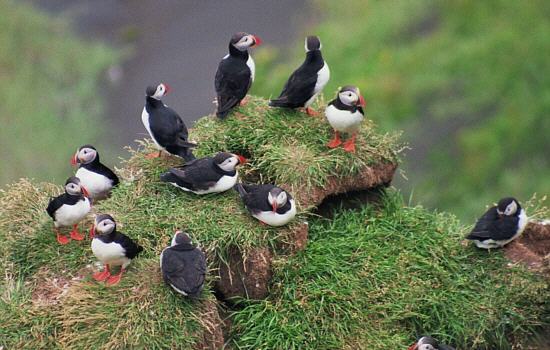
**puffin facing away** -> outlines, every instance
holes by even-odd
[[[245,97],[250,88],[255,76],[255,64],[248,52],[248,48],[260,45],[261,41],[259,37],[244,32],[240,32],[233,35],[229,44],[229,54],[225,56],[219,64],[215,78],[215,88],[217,95],[217,116],[222,119],[226,117],[232,108],[238,105]]]
[[[163,150],[173,155],[178,156],[187,161],[195,158],[192,153],[191,149],[197,145],[188,141],[188,129],[179,115],[172,109],[166,106],[160,99],[171,90],[167,84],[162,83],[155,87],[151,86],[146,88],[146,100],[144,108],[142,112],[142,122],[159,150],[158,157]]]
[[[106,281],[106,285],[114,285],[118,283],[130,262],[144,249],[123,233],[117,231],[116,226],[116,222],[112,216],[105,214],[101,214],[96,216],[94,225],[91,234],[93,238],[91,245],[92,251],[96,258],[103,263],[105,267],[103,271],[93,274],[93,278],[97,281]],[[118,275],[111,275],[110,268],[113,266],[122,266]]]
[[[194,245],[188,235],[180,231],[176,231],[170,246],[164,249],[160,256],[160,266],[163,278],[166,283],[179,294],[195,298],[199,296],[203,288],[207,269],[206,258],[204,253]]]
[[[502,247],[518,237],[524,230],[528,222],[528,218],[524,210],[516,199],[511,197],[500,199],[497,206],[492,207],[479,219],[471,232],[466,238],[473,241],[477,247],[484,249],[489,249]]]
[[[246,207],[253,217],[259,220],[263,223],[272,226],[283,226],[292,220],[296,214],[296,206],[292,197],[289,193],[278,187],[270,184],[258,185],[248,184],[236,184],[235,187]]]
[[[70,239],[62,234],[59,229],[61,227],[74,226],[69,237],[75,240],[81,240],[85,237],[78,232],[78,223],[84,219],[91,210],[91,206],[86,188],[82,186],[79,178],[75,177],[70,177],[65,184],[65,193],[50,199],[49,203],[46,209],[47,213],[54,220],[54,229],[58,243],[63,245],[69,243]]]
[[[97,150],[92,145],[85,145],[80,147],[71,159],[71,164],[75,165],[79,164],[79,168],[75,175],[81,180],[81,185],[85,187],[89,194],[89,197],[93,200],[103,199],[108,197],[112,188],[120,183],[116,174],[110,169],[101,163]]]
[[[244,157],[230,153],[220,152],[216,156],[197,159],[186,163],[180,167],[172,168],[166,173],[161,175],[161,181],[169,183],[185,191],[201,195],[203,194],[223,192],[233,187],[237,181],[238,175],[236,168],[238,165],[247,162]]]
[[[307,115],[312,115],[317,114],[309,107],[316,97],[323,89],[329,80],[330,76],[329,67],[323,59],[321,52],[321,44],[320,39],[316,36],[308,36],[305,41],[306,58],[302,65],[293,72],[284,86],[283,90],[278,98],[270,101],[270,106],[275,107],[294,108],[305,107]]]
[[[438,343],[434,338],[427,336],[423,336],[415,343],[411,345],[408,349],[409,350],[456,350],[452,347],[447,345],[441,344]]]
[[[353,86],[344,86],[338,93],[335,100],[330,101],[325,111],[325,115],[329,123],[334,128],[334,138],[328,143],[328,147],[333,148],[337,147],[342,144],[340,137],[340,132],[351,133],[351,138],[345,142],[343,147],[346,152],[355,152],[355,145],[356,135],[360,125],[364,118],[364,113],[365,101],[357,87]]]

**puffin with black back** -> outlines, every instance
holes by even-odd
[[[180,231],[176,231],[170,246],[164,249],[160,256],[160,267],[163,278],[166,283],[179,294],[193,298],[199,297],[204,285],[207,267],[205,254],[197,247],[193,244],[189,236],[185,233]]]
[[[92,252],[100,262],[104,264],[104,270],[93,274],[93,278],[97,281],[106,281],[106,285],[114,285],[120,282],[123,273],[131,262],[143,249],[143,248],[134,242],[131,238],[117,230],[116,222],[112,216],[107,214],[98,214],[95,219],[91,234],[93,237],[91,245]],[[119,273],[115,275],[111,275],[111,266],[121,266]]]
[[[340,139],[340,133],[352,133],[351,138],[344,143],[343,148],[345,151],[354,153],[356,149],[355,144],[356,136],[361,123],[364,118],[364,113],[365,101],[358,88],[350,85],[340,89],[335,99],[328,104],[325,110],[325,115],[329,123],[334,130],[334,138],[328,144],[328,148],[334,148],[339,146],[343,143]]]
[[[172,109],[164,104],[161,99],[164,96],[172,89],[166,84],[162,83],[156,86],[150,86],[146,88],[146,100],[144,108],[142,112],[142,122],[159,150],[159,158],[163,150],[173,155],[181,157],[186,161],[195,159],[190,148],[196,147],[196,144],[188,141],[188,130],[185,124],[179,115]],[[153,154],[148,157],[153,157]]]
[[[71,159],[71,163],[74,167],[78,163],[79,167],[75,175],[80,179],[81,183],[88,191],[90,199],[95,200],[103,199],[108,197],[112,188],[119,184],[119,179],[115,173],[109,168],[100,162],[100,158],[96,148],[91,145],[84,145],[79,148]]]
[[[321,48],[322,46],[320,40],[317,36],[308,36],[305,40],[306,57],[302,65],[293,72],[287,81],[279,97],[270,101],[270,107],[296,108],[305,107],[307,115],[314,115],[317,113],[309,107],[328,82],[330,77],[330,71],[327,64],[322,57]]]
[[[239,32],[233,35],[229,43],[229,54],[224,57],[219,64],[215,78],[215,88],[217,95],[217,117],[221,119],[225,118],[232,109],[243,101],[250,88],[255,76],[255,64],[248,52],[249,48],[260,45],[261,41],[259,37],[243,32]]]
[[[452,347],[444,344],[440,344],[433,338],[429,336],[424,336],[420,338],[416,342],[409,347],[408,350],[456,350]]]
[[[283,226],[292,220],[296,214],[296,207],[295,202],[291,195],[281,188],[270,184],[257,185],[253,184],[243,184],[239,183],[234,186],[235,190],[237,191],[250,214],[261,222],[271,226]]]
[[[91,203],[87,197],[88,193],[85,187],[83,187],[79,178],[75,177],[70,177],[65,184],[65,193],[50,199],[49,203],[46,209],[47,213],[54,220],[54,231],[56,235],[58,243],[63,245],[69,243],[70,239],[79,240],[83,240],[84,236],[78,232],[78,223],[84,219],[91,210]],[[73,226],[72,230],[69,238],[61,233],[59,227]]]
[[[238,175],[237,166],[246,162],[244,157],[230,153],[225,152],[221,152],[213,157],[205,157],[188,162],[179,167],[170,169],[160,177],[161,181],[169,183],[185,191],[201,195],[203,194],[223,192],[233,187],[237,181]]]
[[[485,214],[479,219],[469,235],[466,238],[473,241],[477,247],[484,249],[500,248],[507,244],[518,237],[522,234],[528,222],[528,218],[525,211],[514,197],[507,197],[500,200],[496,206],[489,208]]]

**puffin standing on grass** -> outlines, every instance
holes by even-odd
[[[103,263],[105,267],[103,271],[93,274],[93,278],[97,281],[106,281],[106,285],[116,285],[120,280],[123,273],[131,262],[143,249],[130,238],[116,229],[116,223],[113,217],[107,214],[101,214],[96,216],[93,228],[91,234],[93,238],[91,245],[92,251],[96,258]],[[115,266],[121,266],[120,272],[116,275],[111,275],[110,267]]]
[[[65,193],[50,199],[49,203],[46,210],[48,214],[54,221],[54,230],[56,234],[58,243],[63,245],[69,243],[70,239],[79,240],[84,239],[84,236],[78,232],[78,223],[84,219],[91,210],[91,204],[87,197],[88,193],[85,187],[81,185],[80,179],[76,177],[70,177],[65,184]],[[62,235],[59,228],[69,226],[74,226],[70,234],[70,238]]]
[[[176,231],[170,246],[164,249],[160,256],[160,266],[163,278],[166,283],[179,294],[193,298],[197,298],[200,294],[203,288],[207,269],[206,259],[205,255],[199,248],[192,244],[191,240],[187,234],[180,231]]]
[[[528,222],[528,218],[524,210],[516,199],[512,197],[507,197],[500,200],[497,206],[492,207],[479,219],[471,232],[466,238],[473,241],[477,247],[484,249],[500,248],[507,244],[521,235],[525,228]]]
[[[237,181],[238,175],[237,166],[246,162],[244,157],[230,153],[222,152],[213,157],[206,157],[194,160],[176,168],[172,168],[166,173],[161,175],[161,181],[169,183],[185,191],[201,195],[203,194],[223,192],[232,188]]]
[[[326,108],[325,115],[329,123],[334,128],[334,138],[328,143],[328,147],[333,148],[340,146],[342,142],[340,139],[340,133],[343,132],[352,134],[351,138],[344,143],[343,147],[345,151],[354,153],[356,149],[355,144],[356,136],[361,123],[364,118],[364,113],[365,101],[357,87],[353,86],[344,86],[338,93],[335,99],[330,102]]]
[[[170,91],[170,87],[166,84],[162,83],[155,87],[151,86],[146,88],[146,100],[144,108],[142,112],[142,122],[159,150],[157,157],[160,157],[163,150],[173,155],[181,157],[186,161],[194,159],[191,149],[197,145],[188,141],[188,129],[179,115],[172,109],[166,106],[160,99]],[[148,157],[155,157],[154,153]]]
[[[75,165],[79,164],[79,168],[75,175],[81,180],[81,185],[85,187],[89,194],[90,199],[95,200],[107,198],[112,188],[120,183],[116,174],[110,169],[101,163],[97,150],[92,145],[85,145],[80,147],[71,159],[71,164]]]
[[[427,336],[423,336],[415,343],[411,345],[408,349],[409,350],[456,350],[452,347],[447,345],[441,344],[438,343],[434,338]]]
[[[296,205],[291,195],[279,187],[269,184],[260,185],[248,184],[239,184],[234,186],[246,207],[253,217],[265,224],[272,226],[283,226],[292,220],[296,214]]]
[[[316,36],[308,36],[305,40],[306,58],[302,65],[293,72],[284,86],[283,90],[278,98],[270,101],[269,105],[273,107],[294,108],[305,107],[307,115],[314,115],[317,113],[309,107],[316,97],[323,89],[329,80],[330,76],[330,70],[321,53],[321,44],[320,39]]]
[[[249,48],[260,45],[261,41],[259,37],[244,32],[240,32],[233,35],[229,44],[229,54],[225,56],[219,64],[215,78],[215,88],[217,95],[217,110],[216,114],[220,119],[224,119],[232,109],[239,104],[245,97],[250,88],[255,76],[255,64],[248,52]]]

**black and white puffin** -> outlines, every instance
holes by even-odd
[[[340,139],[340,133],[352,133],[351,138],[345,142],[343,147],[346,152],[355,152],[355,145],[356,135],[360,125],[364,118],[364,113],[365,101],[357,87],[353,86],[344,86],[338,93],[335,99],[328,104],[325,110],[325,115],[329,123],[334,130],[334,138],[328,143],[328,147],[333,148],[340,146],[342,142]]]
[[[91,247],[93,253],[99,261],[103,263],[105,267],[103,271],[93,274],[93,278],[97,281],[106,281],[107,285],[116,285],[120,280],[124,271],[131,262],[143,249],[130,238],[124,234],[117,231],[116,223],[113,217],[107,214],[98,214],[95,219],[94,225],[92,229],[91,236],[93,236]],[[112,275],[110,270],[112,266],[121,266],[120,272],[116,275]]]
[[[295,202],[291,195],[281,188],[270,184],[257,185],[251,184],[242,184],[238,183],[235,187],[247,209],[253,217],[257,219],[261,222],[271,226],[283,226],[292,220],[296,214],[296,207]]]
[[[77,150],[71,160],[71,164],[74,165],[80,164],[75,176],[80,179],[82,186],[84,186],[88,192],[90,199],[94,200],[107,198],[110,193],[111,189],[119,183],[119,180],[116,174],[109,168],[100,162],[99,152],[92,145],[84,145]]]
[[[447,345],[441,344],[440,344],[433,338],[429,336],[423,336],[408,348],[408,350],[456,350],[452,347]]]
[[[302,65],[293,72],[287,81],[280,95],[277,99],[271,100],[269,104],[273,107],[294,108],[306,107],[306,114],[312,115],[317,114],[309,107],[316,97],[323,89],[329,80],[330,76],[330,71],[327,64],[322,57],[321,48],[322,46],[320,40],[317,36],[308,36],[305,40],[306,58]]]
[[[84,219],[91,210],[91,203],[87,197],[88,193],[85,187],[81,185],[80,179],[76,177],[70,177],[65,184],[65,193],[50,199],[49,203],[46,210],[49,215],[54,221],[54,230],[56,234],[58,243],[63,245],[69,243],[70,239],[79,240],[84,239],[84,236],[78,232],[78,223]],[[72,230],[69,238],[61,233],[59,227],[73,226]]]
[[[176,168],[172,168],[166,173],[161,175],[161,181],[169,183],[181,189],[197,194],[219,193],[231,189],[237,181],[238,175],[237,166],[246,162],[244,157],[230,153],[222,152],[213,157],[205,157],[188,162],[181,166]]]
[[[179,294],[195,298],[199,296],[203,288],[207,269],[206,258],[204,253],[197,247],[192,242],[188,235],[180,231],[176,231],[170,246],[164,249],[160,256],[160,266],[163,278],[166,283]]]
[[[473,241],[478,248],[489,249],[502,247],[518,237],[524,230],[528,222],[528,218],[525,211],[516,199],[511,197],[507,197],[500,200],[497,206],[492,207],[479,219],[471,232],[466,238]]]
[[[144,108],[142,112],[142,122],[159,150],[158,157],[163,150],[173,155],[178,156],[187,161],[195,158],[192,153],[191,148],[196,147],[196,144],[188,141],[188,129],[179,115],[172,109],[164,104],[161,99],[164,96],[170,91],[170,87],[166,84],[162,83],[157,86],[148,86],[146,89],[146,100]]]
[[[240,32],[233,35],[229,43],[229,54],[224,57],[219,64],[215,78],[215,88],[217,95],[217,116],[222,119],[226,117],[230,110],[239,104],[244,99],[250,88],[255,76],[255,64],[248,52],[248,48],[260,45],[261,41],[259,37],[244,32]]]

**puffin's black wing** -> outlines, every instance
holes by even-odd
[[[176,246],[165,249],[162,255],[162,263],[163,277],[167,283],[184,292],[191,296],[197,296],[200,292],[204,284],[207,269],[205,256],[199,249],[187,250]]]
[[[491,233],[493,224],[498,218],[497,207],[491,207],[483,216],[479,218],[474,227],[470,233],[466,238],[469,239],[486,239],[491,238]]]
[[[279,107],[294,108],[303,107],[306,102],[313,96],[315,87],[317,80],[317,72],[309,69],[303,65],[293,72],[287,81],[279,97],[276,99],[270,101],[270,105],[274,107]]]
[[[161,176],[161,180],[167,182],[174,182],[181,186],[191,190],[205,190],[215,185],[222,176],[213,169],[213,159],[209,157],[194,160],[185,164],[181,167],[168,169],[170,170]]]
[[[496,207],[492,207],[479,219],[470,234],[465,238],[470,239],[480,240],[482,241],[487,239],[500,240],[507,240],[514,236],[517,232],[519,217],[499,216]]]
[[[187,129],[182,129],[181,125],[183,124],[179,115],[173,110],[165,106],[160,107],[155,109],[153,117],[149,120],[151,130],[156,140],[161,146],[165,147],[176,144],[178,138],[178,134],[182,132],[187,136]]]
[[[253,213],[257,213],[261,211],[271,211],[272,209],[267,199],[269,191],[276,186],[270,184],[258,185],[251,185],[243,185],[243,187],[247,193],[246,195],[241,197],[245,205],[249,211]]]
[[[251,72],[245,61],[234,58],[230,56],[227,58],[222,60],[219,65],[215,78],[215,87],[217,95],[217,101],[218,105],[217,110],[217,116],[223,118],[228,114],[230,110],[238,104],[246,95],[251,85]]]
[[[113,187],[118,185],[119,183],[119,179],[117,175],[109,168],[103,164],[101,162],[98,167],[99,173],[100,173],[108,178],[112,181],[112,185]]]
[[[492,239],[497,240],[507,240],[511,238],[516,234],[518,230],[518,226],[519,218],[516,216],[503,216],[496,221],[493,225]]]
[[[47,212],[50,217],[55,220],[55,212],[64,204],[63,199],[63,194],[59,196],[50,198],[49,204],[48,205],[46,209]]]
[[[125,256],[130,259],[132,259],[136,257],[143,249],[142,247],[137,244],[129,237],[122,233],[117,231],[115,235],[114,242],[118,243],[119,244],[124,248],[125,252]]]

